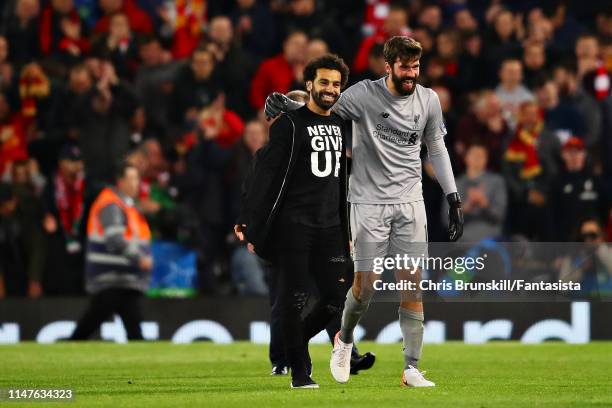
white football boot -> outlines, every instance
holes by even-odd
[[[339,338],[340,332],[338,332],[334,339],[334,345],[330,361],[330,368],[332,376],[337,382],[342,383],[348,382],[350,375],[350,366],[353,343],[344,343]]]
[[[425,371],[421,372],[416,368],[409,365],[408,368],[403,371],[402,380],[402,386],[409,387],[434,387],[435,383],[424,378]]]

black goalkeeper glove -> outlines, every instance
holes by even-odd
[[[289,98],[283,94],[278,92],[274,92],[267,96],[265,103],[265,115],[268,120],[272,119],[278,116],[280,113],[290,111],[296,110],[303,106],[303,103],[294,101]]]
[[[456,192],[447,195],[446,197],[449,204],[449,209],[448,213],[449,219],[449,225],[448,229],[449,239],[451,242],[455,242],[461,237],[463,233],[463,229],[464,219],[461,200],[459,194]]]

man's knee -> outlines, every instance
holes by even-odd
[[[369,272],[356,272],[352,287],[352,292],[355,299],[360,302],[369,302],[373,296],[374,292],[374,283],[379,277],[373,273]]]
[[[294,314],[294,313],[301,314],[301,313],[305,307],[309,297],[307,292],[297,291],[286,296],[283,303],[285,307],[283,308],[285,313]]]
[[[324,307],[326,311],[329,315],[336,315],[342,312],[344,305],[344,299],[342,298],[335,298],[337,299],[332,299],[328,300],[324,303]]]
[[[423,312],[423,303],[420,301],[401,301],[400,304],[400,308],[414,312]]]

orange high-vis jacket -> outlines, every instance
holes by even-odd
[[[141,256],[150,256],[150,250],[151,233],[145,217],[134,207],[129,205],[114,191],[110,188],[104,188],[92,205],[89,215],[87,226],[86,281],[86,288],[88,292],[95,293],[108,288],[127,288],[145,291],[148,287],[150,272],[141,271],[138,262],[125,254],[112,251],[107,244],[107,236],[121,232],[129,248]],[[101,211],[109,205],[117,205],[122,211],[125,218],[125,225],[114,225],[105,229],[101,221]]]

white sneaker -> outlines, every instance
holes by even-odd
[[[421,372],[416,368],[412,366],[407,366],[410,368],[403,370],[402,381],[402,385],[406,387],[434,387],[435,383],[424,378],[425,371]]]
[[[339,338],[339,331],[334,338],[334,345],[330,361],[330,368],[332,376],[337,382],[342,383],[348,382],[350,375],[350,365],[353,343],[344,343]]]

